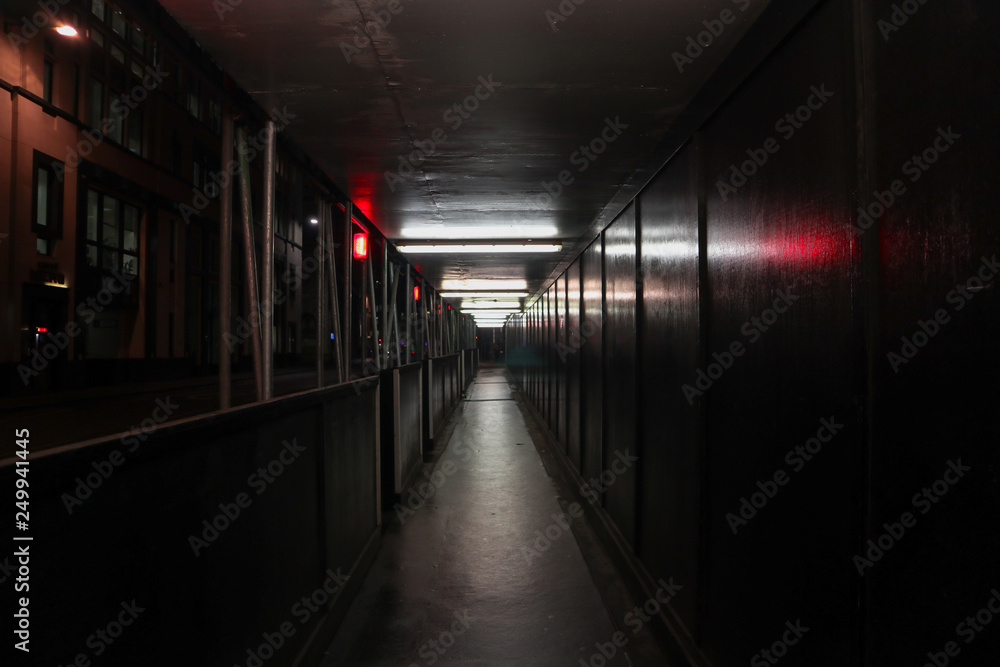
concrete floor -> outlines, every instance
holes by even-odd
[[[425,502],[404,498],[387,527],[382,546],[321,667],[458,665],[556,667],[594,664],[621,667],[632,663],[613,642],[616,629],[572,531],[564,528],[575,519],[560,506],[556,485],[546,472],[502,369],[483,367],[453,419],[454,429],[443,452],[423,470],[437,489]],[[614,656],[607,660],[599,652],[601,646]]]

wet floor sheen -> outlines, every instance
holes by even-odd
[[[446,451],[432,464],[427,464],[417,488],[431,496],[425,502],[416,494],[405,496],[386,532],[380,551],[321,666],[394,666],[457,665],[558,667],[590,664],[601,646],[615,657],[592,663],[620,667],[629,663],[612,641],[616,632],[567,522],[574,519],[560,509],[555,485],[544,469],[516,403],[500,369],[484,368],[468,392],[469,400],[462,403]]]

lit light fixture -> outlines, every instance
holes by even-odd
[[[402,229],[401,236],[405,238],[430,239],[465,239],[546,238],[555,236],[559,233],[556,225],[546,224],[521,224],[514,225],[447,226],[449,225],[431,226],[419,225]]]
[[[442,289],[447,290],[527,290],[527,282],[524,280],[474,280],[455,279],[451,280],[444,280],[442,284]]]
[[[520,310],[520,303],[515,301],[500,301],[472,302],[463,301],[461,305],[464,313],[466,309],[471,310],[487,310],[491,309],[516,310]]]
[[[474,310],[462,309],[460,313],[467,314],[472,314],[477,318],[485,316],[506,316],[515,312],[520,312],[520,308],[502,309],[480,310]]]
[[[355,259],[363,260],[367,258],[368,254],[368,238],[367,234],[361,233],[356,233],[353,238],[353,255]]]
[[[315,224],[314,225],[319,223],[319,220],[316,218],[311,218],[310,221],[311,224]]]
[[[74,37],[78,35],[78,32],[76,28],[70,25],[63,25],[55,29],[57,33],[63,36],[70,37]]]
[[[444,292],[439,295],[443,298],[525,298],[529,296],[527,292],[476,292],[455,291],[451,292]]]
[[[499,254],[522,253],[547,253],[558,252],[562,250],[562,244],[539,244],[522,243],[518,244],[408,244],[396,246],[401,253],[442,254],[481,254],[490,253]]]
[[[414,285],[413,288],[413,297],[415,301],[419,301],[420,297],[420,286],[418,285]]]

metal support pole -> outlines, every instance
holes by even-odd
[[[238,130],[238,149],[240,165],[240,193],[242,212],[242,227],[244,246],[247,293],[250,309],[251,351],[256,387],[256,400],[261,401],[263,396],[261,360],[260,317],[260,304],[259,300],[255,244],[253,236],[253,224],[251,200],[249,163],[247,157],[247,143],[245,131],[242,127]]]
[[[352,348],[351,343],[353,316],[352,310],[353,280],[352,245],[353,227],[353,203],[348,200],[345,204],[345,212],[344,239],[343,243],[345,267],[345,281],[341,319],[343,325],[342,336],[343,341],[344,381],[351,379],[352,357]]]
[[[231,406],[231,351],[228,346],[231,333],[232,250],[232,179],[222,179],[220,190],[220,260],[219,272],[220,276],[219,317],[219,389],[220,409],[225,410]],[[228,168],[233,158],[233,120],[231,111],[225,107],[222,118],[221,163],[225,172],[232,173]]]
[[[334,346],[335,356],[338,372],[338,382],[343,383],[347,378],[341,341],[345,327],[341,321],[340,314],[338,284],[337,282],[335,245],[333,241],[333,223],[332,211],[325,203],[323,209],[330,224],[325,227],[326,241],[326,248],[331,291],[333,324],[335,344]]]
[[[406,291],[404,295],[406,306],[405,338],[406,344],[406,364],[410,364],[413,359],[413,351],[412,328],[411,324],[413,308],[414,307],[412,275],[410,265],[406,263]]]
[[[318,271],[316,275],[316,361],[317,387],[322,388],[325,384],[324,372],[325,356],[325,335],[326,331],[325,320],[326,296],[324,288],[326,280],[325,269],[327,219],[325,202],[321,202],[317,214],[319,227],[317,231],[317,255]]]
[[[274,304],[274,208],[275,186],[275,122],[269,119],[266,124],[265,137],[263,211],[264,232],[262,289],[263,293],[262,348],[263,392],[265,401],[273,398],[273,326]]]
[[[376,290],[374,282],[374,270],[372,266],[371,257],[369,253],[369,258],[365,260],[366,272],[368,277],[369,289],[369,298],[371,322],[373,357],[376,366],[376,370],[381,371],[382,367],[381,362],[381,351],[378,346],[379,330],[377,317],[376,294]]]
[[[395,352],[396,366],[400,366],[399,339],[397,320],[397,305],[398,301],[397,294],[400,272],[393,265],[391,273],[392,273],[391,284],[386,301],[386,308],[391,307],[391,312],[388,316],[388,321],[386,325],[387,332],[392,332],[392,337],[387,333],[386,338],[387,342],[392,346],[390,350]],[[387,363],[387,367],[391,367],[392,363],[392,354],[390,353]]]
[[[389,313],[388,309],[389,297],[389,272],[388,249],[388,240],[383,238],[382,267],[382,286],[382,326],[384,342],[380,352],[382,361],[381,368],[387,368],[391,366],[390,337],[391,326],[389,322]]]

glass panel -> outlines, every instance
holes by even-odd
[[[119,144],[123,144],[124,132],[124,114],[127,108],[124,103],[110,105],[111,112],[109,118],[108,136]],[[120,99],[116,92],[114,99]]]
[[[43,99],[47,102],[52,103],[53,64],[46,60],[44,63],[43,86]]]
[[[125,254],[123,257],[124,260],[122,268],[122,273],[126,275],[137,276],[138,257],[134,255]]]
[[[123,250],[129,252],[134,252],[138,250],[138,222],[139,212],[137,208],[127,204],[123,204],[124,210],[123,235]]]
[[[111,17],[111,25],[113,32],[114,32],[121,37],[125,38],[126,28],[127,28],[125,20],[122,14],[118,11],[114,10]]]
[[[133,26],[130,34],[132,47],[140,53],[144,53],[145,41],[145,37],[139,28]]]
[[[90,83],[88,105],[88,123],[91,127],[100,129],[102,124],[103,104],[103,84],[98,80],[92,78]]]
[[[49,172],[44,168],[40,167],[37,174],[36,215],[36,224],[43,226],[47,226],[49,219],[49,212],[48,208],[49,200]]]
[[[111,47],[111,54],[114,59],[123,65],[125,62],[125,54],[123,50],[113,44]]]
[[[132,151],[138,154],[142,155],[143,116],[141,111],[137,109],[132,111],[129,117],[129,133],[128,148]]]
[[[98,17],[101,21],[105,21],[105,5],[104,0],[91,0],[91,10],[94,15]]]
[[[91,30],[91,39],[98,45],[102,47],[104,46],[104,38],[103,33],[97,30]]]
[[[137,77],[142,78],[144,73],[143,69],[142,64],[137,61],[133,59],[130,64],[131,72]]]
[[[102,241],[105,246],[115,248],[119,247],[119,201],[106,195],[104,199]]]
[[[87,244],[86,247],[86,262],[88,266],[96,268],[98,265],[98,249],[95,245]]]
[[[36,242],[36,249],[39,254],[48,255],[49,253],[49,240],[42,238],[38,238]]]
[[[103,261],[101,269],[110,270],[108,271],[120,269],[120,252],[105,250],[103,253]]]
[[[92,190],[88,190],[87,218],[87,240],[92,241],[97,241],[97,231],[100,214],[99,209],[99,194]],[[94,264],[96,267],[96,259]]]

